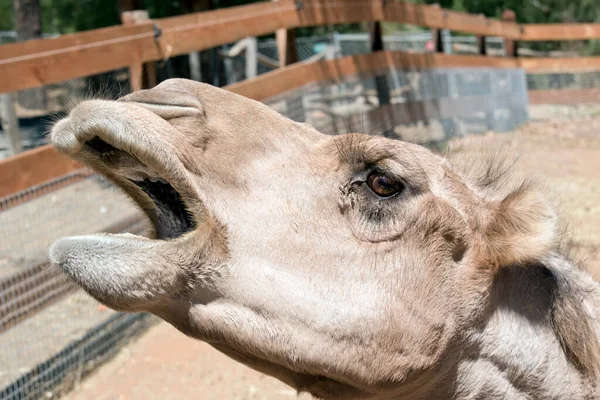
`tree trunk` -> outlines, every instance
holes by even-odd
[[[126,11],[130,11],[139,10],[143,9],[143,1],[141,0],[117,0],[117,8],[119,15]]]
[[[39,0],[13,0],[14,14],[14,22],[18,40],[22,41],[34,39],[41,37],[41,17]]]
[[[182,8],[184,13],[199,12],[209,10],[213,8],[213,0],[183,0],[182,4]]]
[[[41,21],[40,4],[39,0],[13,0],[14,22],[15,30],[17,34],[17,41],[23,41],[41,38]],[[18,101],[21,106],[29,109],[46,110],[47,106],[46,97],[46,92],[44,88],[35,88],[26,90],[20,91],[18,95]]]

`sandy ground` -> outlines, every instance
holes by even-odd
[[[166,323],[160,323],[135,343],[123,349],[118,356],[82,383],[80,387],[65,398],[72,400],[121,400],[138,399],[142,400],[163,399],[203,399],[207,400],[228,399],[291,399],[298,398],[296,392],[273,378],[265,376],[231,360],[205,343],[186,337]],[[305,400],[311,398],[305,395],[299,398]]]
[[[206,344],[187,338],[165,323],[160,323],[137,341],[125,349],[114,359],[83,382],[78,389],[67,396],[68,400],[85,400],[89,399],[108,400],[174,399],[283,399],[296,397],[295,392],[277,381],[253,371],[229,359]],[[528,175],[533,174],[541,178],[550,189],[556,192],[561,204],[562,213],[570,222],[573,241],[577,257],[586,259],[595,277],[600,279],[600,260],[596,251],[600,241],[600,113],[578,114],[576,118],[567,113],[549,121],[529,123],[513,134],[487,134],[473,139],[482,143],[494,143],[509,144],[521,154],[519,165],[522,172]]]

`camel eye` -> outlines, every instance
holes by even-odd
[[[394,195],[400,192],[404,189],[404,184],[391,178],[380,172],[373,172],[367,177],[366,182],[367,186],[377,195],[380,197],[389,197]]]

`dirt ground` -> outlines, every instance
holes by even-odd
[[[231,360],[205,344],[188,338],[164,322],[153,328],[136,342],[126,348],[114,359],[85,380],[67,399],[76,400],[205,399],[281,399],[298,397],[294,391],[275,380],[255,372]],[[531,122],[513,134],[489,134],[476,137],[477,141],[509,144],[521,154],[519,165],[522,172],[539,176],[552,191],[556,192],[561,202],[562,214],[570,221],[573,243],[577,257],[585,259],[596,278],[600,278],[600,261],[597,250],[600,243],[600,154],[600,113],[590,112],[575,117],[569,114],[557,115],[551,109],[546,113],[554,117],[549,121]]]

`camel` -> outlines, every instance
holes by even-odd
[[[118,311],[151,312],[189,336],[204,341],[239,362],[278,379],[298,390],[322,399],[591,399],[600,397],[600,289],[588,273],[565,255],[561,224],[555,205],[538,185],[528,180],[514,179],[497,163],[461,162],[414,144],[379,136],[359,134],[326,135],[305,124],[293,122],[263,104],[222,89],[183,79],[170,79],[153,88],[134,92],[116,100],[84,100],[53,126],[50,139],[57,150],[90,167],[113,182],[139,206],[154,227],[150,238],[128,234],[96,234],[61,238],[50,247],[50,261],[97,300]]]

